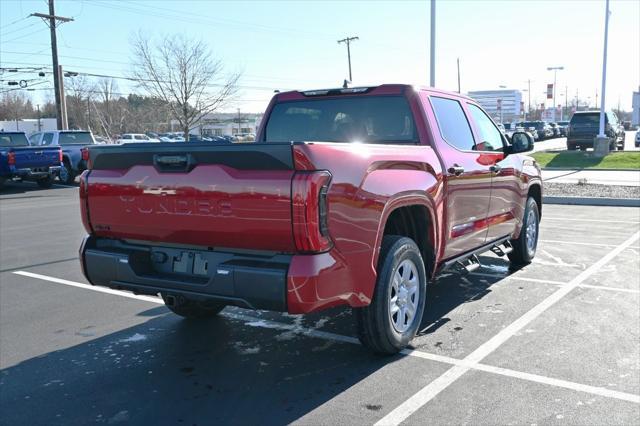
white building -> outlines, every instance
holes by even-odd
[[[256,134],[262,118],[262,114],[253,114],[217,113],[212,114],[208,114],[201,119],[197,124],[191,127],[190,133],[206,136],[208,135],[217,136],[243,134]],[[171,127],[172,131],[179,131],[179,123],[175,120],[171,120]]]
[[[8,131],[6,132],[19,131],[24,132],[29,135],[39,131],[48,131],[57,130],[57,122],[55,118],[43,118],[41,119],[24,119],[18,120],[0,121],[0,131]]]
[[[506,90],[498,90],[476,91],[469,92],[468,96],[476,100],[493,119],[498,122],[510,122],[522,119],[522,93],[518,90]]]

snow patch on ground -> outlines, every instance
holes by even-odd
[[[142,334],[136,333],[135,334],[127,338],[119,340],[120,343],[135,342],[143,341],[147,339],[147,336]]]

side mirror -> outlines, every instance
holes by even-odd
[[[521,153],[525,152],[532,151],[534,147],[534,140],[530,133],[524,132],[514,132],[511,139],[510,153]]]

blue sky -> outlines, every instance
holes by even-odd
[[[275,90],[336,87],[348,76],[346,48],[335,41],[346,36],[360,37],[352,44],[353,84],[364,85],[391,82],[425,85],[429,82],[429,1],[286,1],[282,2],[262,1],[170,1],[56,0],[56,14],[76,19],[58,28],[58,43],[61,64],[68,70],[122,76],[131,73],[129,39],[138,29],[155,37],[170,33],[181,33],[204,39],[230,71],[242,71],[242,89],[235,107],[254,112],[262,111]],[[437,0],[437,57],[436,86],[448,90],[457,90],[456,57],[461,61],[462,91],[494,89],[501,85],[523,90],[531,78],[532,104],[544,102],[545,85],[553,81],[553,74],[545,69],[549,66],[563,65],[566,70],[558,72],[558,103],[564,103],[564,92],[567,85],[569,100],[574,99],[578,89],[581,100],[589,97],[592,105],[600,91],[604,17],[604,0],[535,1],[517,0],[505,1]],[[640,0],[611,0],[607,106],[631,109],[631,92],[640,86]],[[0,0],[0,66],[51,66],[49,33],[45,24],[36,18],[22,19],[32,12],[48,12],[45,0]],[[139,91],[133,83],[118,79],[119,92]],[[30,92],[36,102],[53,95],[48,91]],[[51,87],[48,82],[39,87]]]

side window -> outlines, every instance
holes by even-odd
[[[53,133],[45,133],[42,140],[41,145],[51,145],[51,144],[53,140]]]
[[[430,97],[430,98],[442,137],[450,144],[458,149],[468,151],[473,149],[475,145],[472,132],[462,107],[459,102],[455,100],[437,97]]]
[[[501,151],[504,147],[501,133],[489,117],[478,107],[472,104],[468,104],[469,110],[473,119],[476,124],[481,139],[476,146],[476,150],[481,151]]]

